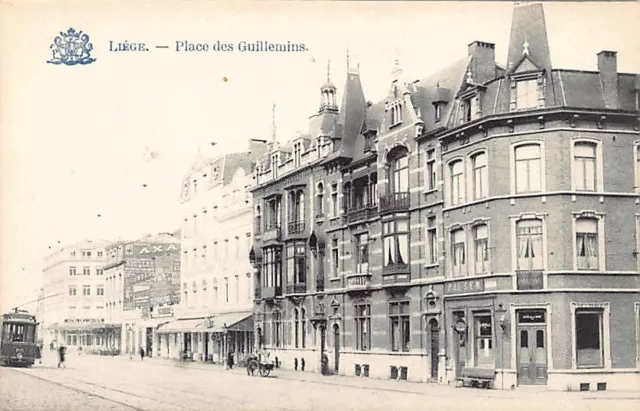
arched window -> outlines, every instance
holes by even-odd
[[[409,175],[408,152],[407,148],[402,146],[396,148],[389,153],[388,160],[390,164],[390,180],[392,187],[393,193],[405,193],[409,191]]]
[[[301,310],[301,340],[302,348],[306,348],[306,311],[303,307]]]
[[[542,189],[542,176],[541,153],[541,146],[538,144],[527,144],[515,147],[515,167],[516,193],[540,192]]]
[[[471,157],[473,174],[473,194],[474,200],[486,198],[488,194],[488,184],[487,159],[487,155],[484,151],[476,154]]]
[[[299,348],[299,313],[297,309],[294,309],[294,344],[295,348]]]
[[[576,142],[574,146],[574,181],[576,190],[587,191],[596,191],[597,184],[596,161],[596,154],[597,144],[590,142],[583,142]]]
[[[451,196],[450,200],[452,205],[460,204],[464,202],[464,194],[465,190],[464,185],[464,168],[463,161],[461,159],[453,161],[449,164],[450,176],[450,188]]]
[[[254,230],[255,234],[260,234],[261,232],[261,228],[262,216],[261,209],[260,205],[257,205],[256,208],[255,221],[255,225]]]
[[[316,217],[320,217],[320,218],[324,216],[324,186],[322,182],[321,182],[317,184],[316,205]]]
[[[466,248],[465,233],[463,229],[459,228],[451,232],[451,244],[452,266],[453,276],[461,276],[466,274]]]

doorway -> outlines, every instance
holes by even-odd
[[[522,310],[517,313],[518,323],[516,328],[517,360],[517,375],[518,385],[547,385],[547,333],[545,320],[546,314],[545,310]]]
[[[209,342],[210,338],[209,337],[209,333],[204,333],[204,361],[208,361],[209,357]]]
[[[429,323],[430,345],[431,367],[431,379],[437,381],[438,377],[439,353],[439,326],[437,320],[433,319]]]
[[[339,371],[340,348],[340,329],[338,325],[337,324],[333,326],[334,336],[334,369],[337,374]]]

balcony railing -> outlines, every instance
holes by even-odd
[[[348,224],[363,220],[369,219],[369,218],[373,217],[375,210],[375,205],[370,205],[369,204],[355,208],[347,209],[346,214],[346,221]]]
[[[307,290],[306,283],[299,283],[297,284],[291,284],[286,286],[286,293],[289,294],[302,294],[306,293]]]
[[[391,285],[409,283],[411,282],[411,276],[409,264],[393,264],[387,265],[383,267],[382,280],[383,285]]]
[[[305,227],[305,223],[303,222],[298,221],[288,222],[288,234],[298,234],[304,232]]]
[[[277,226],[268,227],[266,228],[264,233],[262,236],[263,241],[279,241],[280,239],[280,227],[276,225]]]
[[[530,270],[516,270],[517,280],[517,290],[540,290],[544,288],[544,277],[543,270],[539,269],[534,269]]]
[[[346,276],[346,287],[349,289],[359,289],[368,288],[371,283],[371,272],[365,272],[363,273],[357,273],[351,274]]]
[[[390,193],[381,197],[380,200],[380,212],[407,211],[408,211],[409,207],[409,192],[399,192],[397,193]]]

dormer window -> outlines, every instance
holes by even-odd
[[[400,101],[395,101],[397,102],[392,103],[390,110],[391,110],[391,126],[399,125],[402,121],[402,105]]]
[[[294,144],[294,167],[299,167],[301,163],[302,146],[301,142],[297,142],[295,143]]]
[[[434,118],[435,122],[439,122],[441,120],[442,110],[442,105],[441,103],[437,103],[433,105],[435,110],[434,114]]]
[[[512,77],[511,90],[511,101],[510,107],[511,111],[534,109],[544,106],[544,78],[540,72],[532,75],[530,74],[525,77],[519,76]]]
[[[472,104],[473,100],[472,98],[468,98],[464,100],[463,101],[463,122],[470,122],[472,119]]]
[[[278,160],[279,156],[278,153],[274,153],[273,155],[272,153],[271,164],[272,178],[277,178],[278,174]]]
[[[516,82],[516,105],[517,109],[523,109],[536,108],[538,101],[537,79],[530,79],[528,80],[521,80]]]

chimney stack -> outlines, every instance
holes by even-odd
[[[471,66],[471,70],[474,82],[477,83],[482,84],[495,78],[495,44],[479,41],[475,41],[468,45],[468,55],[472,57]]]
[[[606,108],[617,109],[618,107],[618,83],[617,60],[617,52],[605,50],[597,54],[598,62],[598,69],[603,91],[604,102]]]

